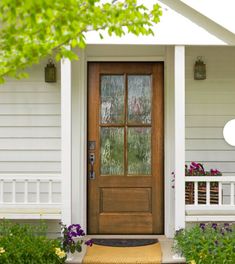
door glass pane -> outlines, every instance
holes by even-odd
[[[128,155],[127,153],[128,161],[128,174],[131,175],[150,175],[151,173],[151,128],[136,127],[134,128],[128,128],[128,134],[127,138],[128,142]]]
[[[129,75],[128,78],[128,123],[131,124],[135,123],[150,124],[151,122],[151,76],[147,75]]]
[[[121,125],[124,121],[124,93],[125,95],[124,88],[124,76],[122,75],[102,75],[101,78],[101,123],[103,124],[116,123],[121,123]]]
[[[124,129],[122,128],[103,128],[105,127],[101,128],[101,174],[104,175],[123,175],[124,173]]]

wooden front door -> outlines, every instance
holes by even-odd
[[[163,234],[164,230],[163,187],[163,110],[163,63],[127,63],[123,62],[109,63],[95,63],[88,64],[88,230],[89,234]]]

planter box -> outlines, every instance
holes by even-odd
[[[185,203],[188,204],[194,204],[194,196],[195,198],[194,189],[194,182],[186,182],[185,191]],[[217,182],[214,182],[210,183],[210,204],[218,204],[219,202],[219,191],[218,184]],[[198,204],[206,204],[206,182],[199,182],[198,185]]]

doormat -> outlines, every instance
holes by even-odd
[[[114,247],[134,247],[150,245],[157,243],[158,243],[158,240],[156,239],[92,239],[93,243],[97,245],[107,246]]]
[[[161,264],[162,255],[161,250],[160,243],[155,243],[150,245],[140,246],[128,246],[130,247],[124,246],[104,246],[95,244],[91,247],[87,247],[87,251],[82,263],[85,264],[135,264],[133,263],[142,264]]]

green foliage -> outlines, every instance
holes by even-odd
[[[183,255],[186,259],[187,263],[202,264],[231,264],[235,263],[235,227],[228,224],[224,224],[224,226],[218,226],[215,224],[210,225],[200,224],[200,226],[196,226],[192,228],[178,231],[175,236],[175,244],[174,248],[178,253]]]
[[[67,226],[61,223],[61,232],[63,235],[61,238],[62,242],[62,244],[61,242],[64,251],[67,252],[75,253],[77,250],[77,252],[81,252],[83,243],[88,246],[92,246],[92,240],[89,240],[85,241],[84,239],[85,233],[84,231],[79,224],[74,224]]]
[[[77,55],[66,48],[67,46],[83,48],[86,46],[85,33],[89,31],[98,31],[102,39],[102,30],[107,31],[109,35],[116,34],[114,35],[121,36],[128,32],[138,35],[146,35],[153,34],[152,29],[153,23],[158,23],[161,15],[161,10],[159,5],[154,5],[152,10],[148,10],[144,5],[138,5],[136,0],[115,0],[106,2],[99,0],[39,0],[35,1],[29,0],[0,0],[0,59],[1,63],[0,74],[0,82],[3,82],[5,77],[9,76],[17,78],[23,78],[22,70],[31,65],[37,63],[44,57],[49,55],[54,56],[58,61],[63,57],[71,59],[77,59]]]
[[[61,249],[61,245],[60,240],[46,238],[46,226],[42,224],[36,227],[33,227],[29,225],[24,225],[16,224],[6,221],[0,222],[0,264],[60,264],[65,262],[66,257],[65,253]]]

